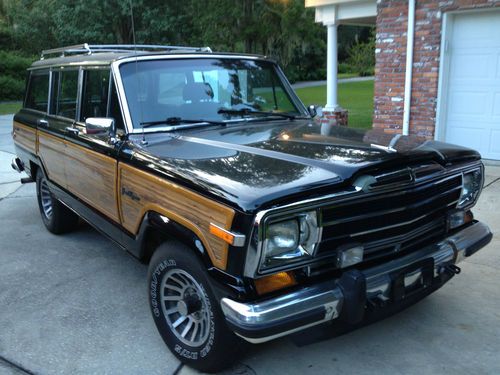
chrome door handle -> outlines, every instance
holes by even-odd
[[[77,128],[71,127],[66,127],[65,130],[69,133],[74,134],[72,135],[77,135],[79,134],[79,130]]]
[[[37,122],[37,124],[39,127],[48,128],[49,126],[49,124],[47,120],[43,119],[39,119]]]

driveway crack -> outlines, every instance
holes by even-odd
[[[18,363],[12,360],[10,360],[6,358],[2,355],[0,353],[0,363],[4,364],[5,366],[16,370],[24,374],[33,375],[35,375],[35,373],[27,369]]]
[[[500,177],[499,177],[495,179],[483,187],[483,189],[485,189],[490,186],[499,181],[500,179]]]

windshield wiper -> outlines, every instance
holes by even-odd
[[[304,117],[294,115],[289,113],[282,112],[262,111],[247,109],[249,108],[242,109],[220,108],[218,111],[219,114],[238,115],[257,115],[272,116],[276,116],[283,117],[288,119],[293,120],[297,118],[302,118]]]
[[[210,125],[226,125],[226,123],[222,121],[215,121],[200,119],[187,119],[179,117],[170,117],[163,120],[154,121],[146,122],[141,122],[140,125],[144,128],[156,126],[161,125],[170,125],[177,130],[180,126],[185,127],[192,127],[192,125],[199,125],[201,126],[209,124]],[[191,126],[182,126],[182,124],[186,124]]]

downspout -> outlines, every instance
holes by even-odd
[[[402,135],[409,135],[410,115],[411,103],[412,81],[414,38],[415,14],[415,0],[409,0],[408,18],[407,35],[407,45],[406,60],[405,81],[404,104],[403,118],[403,122]]]

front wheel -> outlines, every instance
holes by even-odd
[[[184,363],[201,371],[210,372],[216,372],[228,367],[237,359],[243,343],[236,335],[227,328],[224,316],[212,291],[206,269],[190,248],[177,243],[163,243],[155,252],[150,263],[148,273],[149,299],[154,321],[164,341],[171,351]]]

